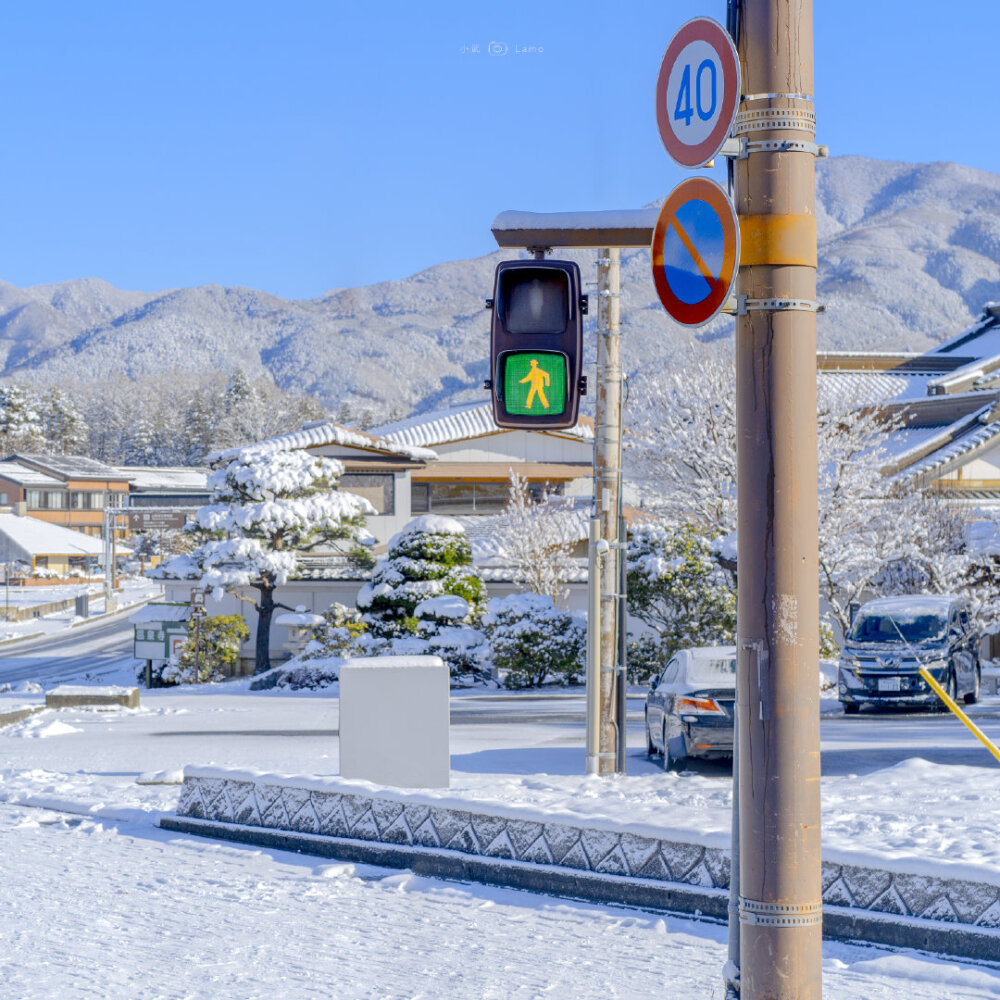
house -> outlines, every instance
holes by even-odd
[[[494,424],[490,402],[473,402],[423,414],[374,428],[373,432],[393,443],[433,449],[438,459],[411,474],[411,510],[413,514],[484,515],[499,513],[507,502],[511,472],[527,480],[534,492],[577,497],[591,497],[592,489],[594,426],[591,418],[581,416],[576,426],[567,430],[533,431],[502,429]]]
[[[890,434],[886,449],[888,456],[883,471],[888,475],[906,479],[916,487],[930,487],[951,500],[989,509],[1000,504],[1000,304],[988,304],[973,326],[924,354],[862,354],[820,353],[817,364],[821,392],[844,394],[860,405],[868,404],[884,413],[893,415],[901,424]]]
[[[196,509],[208,503],[211,494],[207,484],[208,470],[202,468],[180,467],[117,466],[117,470],[128,480],[128,508],[171,507]]]
[[[39,520],[73,529],[95,537],[102,533],[105,506],[122,506],[129,490],[128,478],[119,470],[92,459],[80,456],[52,455],[21,453],[0,461],[0,505],[13,507],[23,503],[31,516]]]
[[[32,574],[39,573],[44,576],[83,577],[95,573],[103,550],[103,542],[98,538],[48,522],[32,516],[14,514],[8,510],[0,511],[0,563],[6,564],[21,563],[31,568]]]

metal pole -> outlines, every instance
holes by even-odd
[[[589,561],[586,694],[587,698],[586,759],[586,770],[588,774],[599,774],[600,730],[600,626],[601,610],[600,521],[596,516],[591,519],[588,551]]]
[[[594,485],[596,516],[600,519],[601,537],[613,550],[618,539],[618,495],[620,487],[619,445],[621,433],[620,295],[620,250],[616,248],[598,250],[598,323]],[[618,574],[610,568],[602,575],[600,649],[600,749],[599,774],[612,774],[616,769],[618,741],[623,737],[616,724],[617,594]]]
[[[730,876],[728,914],[728,960],[724,973],[726,1000],[735,1000],[739,995],[740,941],[739,900],[740,891],[739,796],[739,709],[734,703],[734,735],[733,756],[730,867]]]
[[[619,521],[618,536],[621,546],[617,551],[618,561],[618,585],[617,622],[618,638],[616,722],[619,737],[617,747],[616,772],[625,775],[627,768],[627,645],[626,622],[626,551],[624,547],[626,536],[624,521],[621,515],[621,493],[619,489]]]
[[[736,328],[738,506],[739,764],[741,995],[745,1000],[815,1000],[821,996],[821,892],[819,782],[817,497],[815,330],[816,250],[811,0],[743,0],[738,47],[742,69],[742,100],[734,131],[747,137],[750,156],[735,162],[735,191],[742,241],[738,291],[742,305]],[[784,141],[799,145],[779,151],[753,145]]]
[[[110,503],[104,509],[104,536],[103,540],[104,574],[105,614],[110,610],[110,602],[112,591],[111,568],[111,514]]]

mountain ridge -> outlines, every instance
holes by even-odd
[[[315,299],[290,301],[243,286],[206,285],[149,292],[121,290],[96,277],[21,288],[0,280],[0,377],[38,381],[97,378],[113,371],[135,377],[172,371],[243,370],[249,375],[269,375],[282,388],[298,387],[316,394],[327,408],[369,409],[378,418],[486,396],[480,385],[487,374],[488,324],[482,301],[491,293],[494,264],[513,255],[499,250],[481,257],[440,263],[404,279],[330,290]],[[828,350],[925,350],[969,325],[984,303],[1000,297],[1000,176],[952,163],[913,164],[837,156],[817,163],[817,214],[820,260],[817,292],[827,311],[818,318],[818,344]],[[647,249],[622,251],[622,340],[625,366],[634,373],[648,363],[669,361],[691,347],[732,336],[733,319],[721,316],[697,332],[673,324],[655,297]],[[585,282],[594,290],[594,250],[565,254],[581,263]]]

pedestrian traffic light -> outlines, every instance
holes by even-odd
[[[577,421],[580,395],[586,391],[586,380],[582,376],[582,316],[587,313],[587,297],[581,294],[580,268],[573,261],[504,261],[496,267],[493,299],[486,300],[491,312],[491,378],[485,383],[492,391],[494,421],[499,427],[544,430],[574,427]]]

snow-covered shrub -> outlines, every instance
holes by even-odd
[[[368,628],[362,621],[360,614],[357,610],[335,602],[322,613],[323,623],[313,628],[311,637],[300,656],[303,661],[349,656],[358,654],[363,648],[362,639]]]
[[[232,672],[238,661],[240,645],[243,640],[249,637],[249,630],[242,616],[238,615],[204,617],[196,632],[193,621],[188,624],[189,631],[187,638],[176,655],[164,664],[153,667],[153,686],[159,686],[220,680]],[[141,680],[145,678],[145,665],[137,670],[137,676]]]
[[[669,659],[665,651],[662,638],[656,633],[644,632],[635,637],[629,636],[626,653],[628,679],[630,683],[639,684],[645,683],[662,671]]]
[[[471,550],[463,528],[455,519],[428,514],[415,519],[389,541],[386,558],[377,564],[371,581],[362,587],[357,603],[368,631],[355,645],[372,656],[387,652],[399,655],[430,654],[442,656],[454,676],[478,671],[483,637],[475,627],[485,599],[485,587],[472,563]]]
[[[569,684],[577,683],[583,670],[586,644],[586,624],[582,617],[557,609],[550,596],[527,593],[491,600],[482,619],[482,624],[488,638],[492,663],[499,670],[505,672],[504,683],[507,688],[538,687],[550,678]]]
[[[711,541],[692,524],[678,528],[652,527],[637,531],[629,541],[627,553],[627,601],[629,613],[647,623],[660,634],[664,654],[668,659],[678,648],[732,643],[736,627],[736,598],[729,585],[729,578],[713,556]]]
[[[274,687],[292,690],[316,690],[329,687],[339,680],[339,669],[345,661],[342,657],[332,656],[307,661],[301,660],[283,669],[279,668],[279,676]]]

